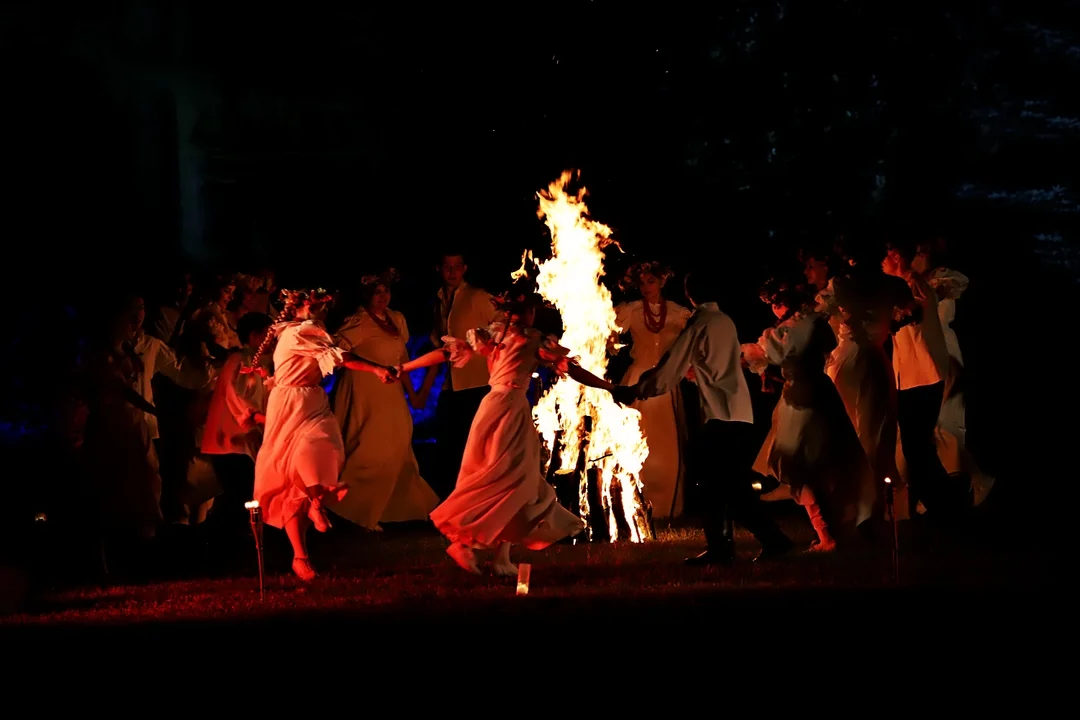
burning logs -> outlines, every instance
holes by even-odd
[[[622,485],[613,484],[609,502],[603,491],[598,459],[589,459],[588,455],[590,447],[589,439],[592,428],[592,418],[584,417],[582,423],[577,462],[573,470],[566,470],[561,467],[560,459],[564,448],[561,431],[556,434],[546,478],[555,488],[558,502],[566,508],[575,510],[575,514],[586,522],[587,530],[580,537],[567,540],[571,542],[589,541],[594,542],[633,541],[635,537],[635,531],[643,527],[648,530],[638,536],[655,537],[651,503],[647,502],[638,490],[635,495],[636,517],[636,527],[632,528],[622,512],[612,512],[612,505],[617,508],[623,506]],[[609,522],[609,518],[614,518],[614,527]]]

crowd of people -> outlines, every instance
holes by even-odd
[[[760,294],[777,318],[756,343],[740,343],[734,322],[718,303],[725,279],[709,269],[695,269],[684,278],[681,296],[672,290],[670,269],[655,261],[629,267],[620,286],[635,298],[614,308],[617,326],[629,342],[630,366],[620,377],[598,377],[572,360],[574,352],[534,326],[544,303],[526,278],[498,296],[468,283],[466,257],[449,252],[436,259],[440,287],[432,305],[430,351],[410,358],[408,322],[391,304],[398,275],[392,268],[360,279],[355,303],[322,289],[280,289],[272,271],[222,276],[197,286],[183,273],[157,303],[129,293],[107,310],[107,321],[83,360],[81,392],[69,415],[106,560],[151,541],[166,526],[207,527],[217,543],[237,541],[247,533],[246,500],[257,499],[267,525],[284,530],[293,548],[292,570],[304,581],[316,576],[305,537],[342,519],[377,533],[387,523],[430,520],[449,542],[449,557],[470,573],[482,572],[476,551],[491,551],[493,572],[513,574],[512,545],[539,550],[583,530],[583,521],[559,504],[543,473],[543,454],[527,392],[537,368],[610,392],[618,402],[638,408],[650,452],[640,477],[654,520],[673,520],[685,512],[689,426],[703,422],[694,439],[707,549],[688,561],[694,565],[733,562],[735,522],[749,530],[762,544],[761,559],[791,552],[794,545],[771,518],[765,501],[791,498],[804,507],[817,536],[810,552],[832,552],[883,522],[885,479],[906,489],[905,515],[952,518],[984,500],[992,485],[966,451],[963,359],[951,323],[968,278],[938,262],[942,244],[909,242],[858,251],[839,242],[802,250],[789,275],[769,278]],[[437,453],[425,479],[414,454],[412,409],[426,407],[442,365],[448,365],[436,413]],[[762,417],[751,383],[776,400],[770,417]],[[762,497],[753,488],[755,474],[775,478],[780,487]],[[770,427],[763,445],[753,429]]]

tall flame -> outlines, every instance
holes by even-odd
[[[539,203],[538,216],[544,219],[552,237],[552,256],[548,261],[534,262],[538,272],[536,280],[540,294],[559,309],[565,326],[562,342],[577,358],[583,368],[602,378],[607,368],[607,349],[609,341],[618,331],[611,293],[599,280],[603,275],[604,248],[614,243],[611,228],[589,218],[583,187],[574,196],[567,193],[567,185],[580,174],[567,171],[545,191],[537,192]],[[609,393],[566,380],[558,380],[534,408],[534,418],[548,448],[555,454],[556,433],[561,430],[560,459],[564,473],[575,470],[584,436],[584,417],[592,418],[587,462],[599,470],[599,489],[611,540],[619,539],[617,512],[627,521],[632,543],[652,539],[652,531],[642,504],[641,470],[649,450],[640,428],[640,412],[615,403]],[[590,516],[587,473],[580,478],[579,497],[581,517],[587,521]]]

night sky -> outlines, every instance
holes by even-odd
[[[480,283],[499,286],[527,247],[545,247],[533,194],[567,168],[581,168],[594,217],[612,226],[631,258],[660,258],[683,270],[698,261],[732,266],[732,293],[749,298],[760,277],[805,238],[824,240],[841,231],[879,240],[894,232],[945,232],[953,243],[955,266],[973,277],[964,354],[994,347],[995,278],[1018,276],[1046,291],[1080,277],[1072,260],[1077,244],[1080,34],[1077,2],[1040,3],[939,3],[931,14],[904,2],[751,2],[650,4],[571,1],[545,4],[488,4],[483,10],[394,4],[88,3],[78,9],[27,2],[5,4],[0,24],[5,94],[7,267],[12,284],[38,289],[31,315],[56,328],[63,308],[85,309],[104,285],[152,282],[152,274],[179,266],[246,270],[265,262],[277,267],[286,282],[342,287],[388,263],[400,267],[407,279],[394,303],[416,317],[434,289],[433,254],[446,247],[463,248]]]
[[[870,216],[929,230],[945,225],[963,243],[964,214],[988,205],[1042,215],[1024,234],[1070,234],[1073,218],[1050,217],[1052,209],[1076,210],[1069,158],[1080,123],[1065,71],[1075,80],[1080,51],[1063,19],[999,2],[976,14],[945,6],[930,16],[904,3],[724,3],[721,8],[661,9],[618,2],[570,2],[531,8],[528,14],[400,4],[358,9],[194,3],[118,3],[72,15],[25,3],[6,10],[4,41],[17,155],[16,212],[28,219],[18,237],[102,238],[82,246],[88,261],[104,247],[120,249],[130,270],[140,263],[128,250],[248,263],[253,252],[274,263],[283,257],[306,280],[335,284],[323,269],[326,256],[336,257],[335,268],[396,262],[402,245],[425,250],[450,240],[483,255],[483,271],[510,263],[524,245],[541,245],[532,194],[568,167],[582,168],[596,216],[614,227],[633,253],[705,243],[727,254],[732,246],[849,229]],[[299,241],[309,252],[288,251]]]

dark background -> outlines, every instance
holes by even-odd
[[[477,282],[498,290],[526,247],[546,248],[533,194],[567,168],[581,168],[594,217],[612,226],[630,257],[612,259],[611,276],[630,258],[662,258],[681,271],[697,263],[716,263],[731,271],[730,308],[748,341],[770,320],[754,289],[769,267],[788,261],[796,244],[845,232],[876,243],[901,233],[945,233],[953,252],[948,264],[972,278],[955,324],[973,380],[968,402],[971,444],[988,470],[1024,478],[1030,488],[1055,470],[1074,375],[1060,341],[1076,308],[1078,77],[1077,3],[982,3],[820,2],[631,3],[569,1],[556,4],[285,4],[160,2],[6,3],[0,16],[4,95],[5,273],[17,322],[6,338],[5,440],[17,444],[47,424],[48,385],[77,347],[77,327],[103,291],[125,283],[153,287],[156,274],[178,268],[245,270],[270,263],[287,283],[348,287],[366,273],[392,263],[407,277],[394,298],[417,334],[425,334],[437,252],[463,248]]]

